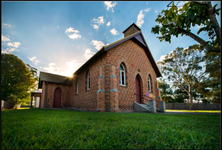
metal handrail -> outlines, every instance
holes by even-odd
[[[149,99],[146,99],[146,97],[149,98],[151,98],[146,96],[146,95],[143,96],[142,94],[141,99],[142,99],[148,103],[149,105]],[[134,93],[134,95],[139,96],[138,94]],[[144,98],[144,96],[145,96],[145,97]]]

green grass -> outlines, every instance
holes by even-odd
[[[220,145],[221,138],[220,134],[221,122],[220,115],[202,114],[198,115],[180,114],[163,114],[141,113],[108,113],[82,112],[67,110],[43,109],[22,109],[20,110],[3,110],[1,116],[2,125],[1,132],[1,148],[4,149],[221,149],[221,143]]]
[[[221,111],[219,110],[178,110],[170,109],[166,109],[166,112],[172,111],[181,112],[192,112],[205,113],[221,113]]]

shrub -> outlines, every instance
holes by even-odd
[[[17,97],[17,96],[11,94],[7,99],[8,101],[8,109],[13,109],[15,106],[16,105],[20,103],[20,101]]]

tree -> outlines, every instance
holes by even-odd
[[[171,37],[174,36],[178,37],[178,35],[182,35],[180,36],[186,35],[190,37],[196,41],[207,50],[210,52],[220,52],[221,44],[220,42],[221,38],[221,29],[216,19],[216,15],[219,15],[219,12],[220,8],[216,10],[216,5],[212,6],[210,1],[202,2],[192,1],[190,1],[186,3],[180,9],[172,3],[172,7],[168,10],[162,10],[162,12],[158,15],[156,20],[154,20],[162,26],[158,25],[154,27],[153,27],[151,32],[155,34],[160,34],[161,32],[161,37],[158,37],[160,41],[165,41],[170,43],[171,41]],[[203,31],[207,32],[209,37],[209,41],[204,40],[198,36]],[[191,26],[195,27],[193,26],[197,25],[201,27],[197,33],[195,34],[191,32]]]
[[[181,88],[177,89],[174,91],[174,103],[184,103],[186,98],[187,100],[189,97],[188,93],[183,90],[182,92]]]
[[[206,72],[209,73],[209,77],[206,83],[205,84],[206,86],[204,87],[209,87],[210,89],[210,96],[213,97],[212,102],[215,103],[220,103],[221,95],[221,61],[220,52],[217,56],[215,53],[211,52],[207,54],[206,65]]]
[[[193,97],[197,84],[201,82],[204,78],[202,78],[206,76],[205,70],[203,64],[205,60],[205,57],[203,47],[201,50],[201,46],[197,45],[193,45],[185,49],[181,48],[177,48],[169,54],[167,54],[164,60],[160,62],[157,63],[159,66],[163,74],[167,76],[169,81],[173,81],[173,86],[182,88],[181,89],[181,90],[187,92],[189,96],[189,101],[187,102],[192,103],[193,101]]]
[[[165,82],[165,81],[160,79],[160,80],[157,81],[160,89],[161,95],[162,100],[166,102],[167,103],[172,103],[173,101],[173,97],[172,96],[173,92],[171,88],[170,89],[170,85]]]
[[[26,99],[30,96],[30,92],[34,90],[36,81],[38,81],[37,72],[37,70],[29,65],[27,63],[27,67],[26,65],[23,61],[16,56],[12,54],[2,54],[1,57],[1,86],[2,90],[1,93],[1,97],[3,100],[7,100],[11,94],[17,97],[18,99],[22,100]]]

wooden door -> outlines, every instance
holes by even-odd
[[[60,88],[56,88],[54,94],[54,103],[53,107],[56,108],[60,108],[61,106],[61,93],[62,93]]]
[[[138,74],[136,77],[136,82],[135,80],[136,86],[136,92],[137,102],[140,103],[141,103],[141,86]]]

